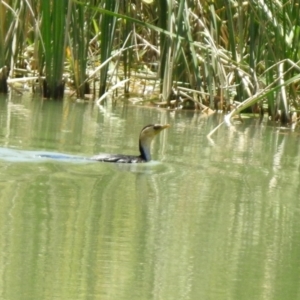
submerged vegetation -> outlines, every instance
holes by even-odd
[[[247,108],[262,115],[267,110],[272,120],[280,119],[282,124],[287,124],[296,119],[299,108],[300,72],[300,9],[298,1],[287,1],[257,0],[247,1],[157,0],[122,1],[118,0],[93,0],[89,1],[65,0],[60,1],[12,0],[1,0],[0,5],[0,92],[7,93],[9,85],[12,89],[17,89],[16,83],[21,82],[31,86],[35,92],[41,90],[45,98],[62,99],[67,86],[79,99],[91,94],[99,104],[109,94],[123,89],[124,94],[132,93],[144,96],[157,105],[176,108],[190,108],[208,111],[219,110],[229,112],[229,118]]]

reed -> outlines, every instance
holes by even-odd
[[[67,41],[67,35],[69,28],[72,6],[72,1],[64,0],[59,1],[41,1],[40,4],[41,31],[40,54],[40,62],[44,62],[45,72],[45,78],[43,81],[43,95],[45,98],[62,99],[64,94],[65,85],[65,81],[63,77],[64,66]],[[39,67],[42,71],[42,66]]]
[[[85,94],[90,94],[90,87],[87,81],[87,66],[89,57],[89,53],[90,41],[92,37],[91,30],[94,17],[92,10],[89,7],[94,5],[96,1],[89,1],[88,5],[85,6],[74,3],[71,9],[71,18],[70,20],[71,24],[68,36],[69,43],[67,59],[71,68],[70,72],[72,76],[77,97],[83,99]],[[68,3],[72,3],[71,1]]]
[[[110,58],[112,53],[113,47],[116,42],[118,45],[118,36],[115,35],[116,29],[117,17],[112,15],[102,14],[100,18],[100,57],[102,62],[106,61]],[[105,93],[106,89],[106,83],[108,75],[109,69],[109,64],[105,64],[101,69],[100,74],[100,80],[99,95],[100,97]],[[120,1],[116,0],[101,0],[101,7],[104,7],[105,9],[114,13],[118,12]]]
[[[8,75],[8,71],[7,64],[8,66],[7,52],[10,50],[6,41],[9,36],[11,36],[9,32],[9,24],[12,18],[12,16],[11,18],[12,12],[8,7],[4,5],[0,2],[0,93],[7,93],[8,91],[7,79]]]
[[[125,95],[130,92],[134,82],[134,76],[145,76],[144,84],[153,85],[153,91],[158,83],[162,104],[166,106],[184,107],[187,99],[192,101],[195,108],[202,109],[206,106],[217,109],[225,110],[230,109],[232,114],[237,113],[241,107],[253,111],[267,107],[269,113],[274,120],[281,110],[281,123],[290,123],[290,111],[299,109],[299,85],[300,37],[299,4],[295,1],[288,2],[255,0],[249,2],[240,0],[230,1],[217,0],[212,2],[196,0],[180,0],[176,2],[169,0],[122,1],[118,0],[68,1],[30,1],[12,0],[7,2],[0,1],[0,90],[7,93],[7,78],[16,76],[15,70],[24,59],[22,57],[26,47],[34,46],[35,65],[39,75],[43,80],[43,97],[61,99],[64,94],[65,82],[76,91],[77,97],[82,98],[89,92],[89,82],[94,79],[94,93],[99,93],[99,103],[112,91],[117,91],[123,83]],[[157,70],[152,71],[152,65],[158,65]]]
[[[9,76],[15,76],[14,69],[19,66],[22,62],[21,58],[24,50],[26,36],[25,31],[28,26],[28,10],[26,4],[21,0],[16,1],[10,1],[8,2],[0,1],[0,93],[7,93],[8,89],[7,80]]]
[[[129,80],[131,76],[131,70],[133,66],[134,54],[132,45],[133,46],[134,45],[133,34],[132,34],[135,28],[132,22],[127,20],[122,20],[123,25],[121,26],[123,27],[122,34],[121,39],[122,37],[122,41],[124,41],[123,46],[125,49],[122,56],[123,62],[124,76],[124,80],[128,80],[124,85],[124,94],[127,95],[129,94]],[[121,12],[125,15],[130,16],[132,15],[132,5],[131,1],[122,1],[120,7]]]

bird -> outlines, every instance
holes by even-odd
[[[95,155],[89,159],[101,162],[120,163],[143,163],[151,161],[151,155],[150,150],[152,141],[156,135],[157,135],[163,130],[170,127],[169,123],[164,125],[158,124],[150,124],[142,128],[139,137],[139,147],[140,155],[138,156],[127,155],[117,154],[103,154]]]

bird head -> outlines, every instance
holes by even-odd
[[[170,127],[169,123],[164,125],[158,124],[151,124],[146,126],[141,130],[139,138],[139,148],[141,153],[141,157],[146,161],[150,161],[151,159],[150,149],[153,138],[163,130]]]

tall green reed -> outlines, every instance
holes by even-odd
[[[116,29],[117,17],[110,15],[106,14],[102,14],[100,18],[100,55],[102,63],[108,60],[111,56],[114,44],[116,40],[116,34],[115,36]],[[106,83],[108,75],[109,69],[109,64],[105,64],[101,69],[100,74],[100,80],[99,95],[100,97],[105,93],[107,85]],[[112,12],[117,13],[119,9],[120,1],[118,0],[101,0],[101,7]]]
[[[266,99],[271,116],[275,116],[278,110],[282,111],[282,122],[289,122],[289,113],[291,109],[298,109],[299,95],[297,78],[300,56],[300,43],[299,6],[295,0],[290,2],[257,0],[246,2],[241,0],[229,1],[218,0],[211,2],[196,0],[180,0],[176,2],[169,0],[143,1],[95,0],[87,2],[74,0],[50,1],[29,1],[13,0],[9,2],[0,1],[0,66],[2,72],[2,82],[6,82],[8,71],[14,77],[13,69],[22,61],[22,54],[27,43],[39,43],[37,62],[40,76],[45,78],[43,82],[45,97],[61,99],[64,93],[65,79],[64,72],[73,79],[77,96],[82,98],[87,91],[87,69],[95,62],[100,62],[100,67],[94,67],[94,75],[100,72],[99,93],[101,97],[107,93],[108,87],[117,83],[123,78],[126,82],[124,92],[128,93],[132,69],[149,62],[149,52],[155,49],[154,57],[159,61],[158,75],[162,99],[170,105],[170,100],[176,100],[176,105],[181,105],[183,97],[188,97],[196,103],[203,101],[211,107],[215,105],[215,96],[219,96],[228,104],[233,102],[233,96],[237,94],[237,99],[243,102],[243,107]],[[7,90],[7,85],[0,85],[0,89]]]
[[[200,89],[201,85],[201,80],[197,55],[194,43],[194,36],[190,24],[191,19],[190,14],[190,10],[187,2],[191,3],[193,1],[186,1],[182,0],[178,2],[178,6],[173,3],[175,2],[168,0],[160,1],[158,4],[159,26],[165,31],[160,33],[160,76],[162,99],[169,103],[174,94],[178,101],[179,96],[179,91],[177,88],[182,85],[194,89]],[[165,34],[167,30],[169,34]]]
[[[290,98],[294,107],[298,105],[296,100],[298,96],[293,88],[295,83],[286,84],[292,79],[292,82],[297,82],[296,75],[299,71],[296,64],[299,63],[300,57],[299,30],[300,26],[299,13],[299,5],[295,5],[294,1],[286,3],[269,1],[265,2],[258,0],[252,3],[251,8],[256,17],[259,28],[259,34],[265,38],[265,43],[261,43],[258,55],[264,61],[265,71],[261,74],[261,78],[265,79],[266,84],[277,87],[276,92],[268,95],[268,101],[269,111],[273,119],[276,117],[278,109],[281,111],[281,122],[286,123],[290,122]]]
[[[71,21],[70,29],[68,34],[69,42],[69,54],[67,58],[70,63],[71,73],[73,77],[75,90],[76,90],[77,97],[83,99],[85,94],[90,94],[90,89],[89,85],[87,81],[87,72],[89,53],[89,44],[92,37],[91,28],[92,30],[92,23],[94,19],[94,15],[92,9],[91,11],[90,6],[94,6],[96,1],[89,1],[88,5],[85,6],[74,3],[72,6],[70,23]]]
[[[65,84],[63,76],[67,38],[71,15],[72,1],[64,0],[59,1],[41,1],[40,6],[41,28],[41,40],[39,52],[40,54],[40,62],[44,61],[45,71],[45,78],[43,81],[43,95],[45,98],[62,99],[64,94]],[[43,65],[40,65],[40,71],[42,72]]]
[[[128,80],[124,85],[124,92],[127,96],[129,93],[129,87],[130,83],[129,81],[131,74],[131,70],[133,63],[133,57],[134,55],[133,50],[131,46],[133,45],[133,37],[132,32],[134,28],[134,24],[130,21],[126,20],[122,20],[123,25],[121,26],[123,27],[121,39],[126,42],[126,44],[122,46],[127,48],[126,49],[123,53],[122,57],[123,59],[124,79]],[[132,5],[131,1],[122,1],[120,7],[121,12],[125,15],[130,16],[131,16],[132,12]]]
[[[29,26],[28,21],[28,10],[26,4],[21,0],[11,1],[10,2],[0,1],[0,93],[7,93],[8,89],[7,80],[9,75],[14,77],[14,70],[20,63],[20,58],[22,55],[23,50],[25,46],[26,33],[25,32],[27,27]]]

